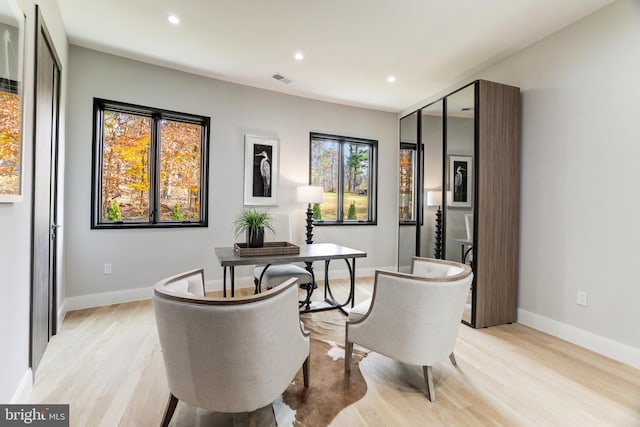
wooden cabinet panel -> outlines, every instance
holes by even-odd
[[[484,327],[516,321],[518,271],[520,184],[520,93],[518,88],[481,80],[478,82],[477,163],[477,235],[474,247],[474,272],[476,276],[476,285],[475,327]]]

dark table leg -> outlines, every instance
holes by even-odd
[[[324,299],[327,300],[327,296],[328,290],[330,295],[331,291],[330,293],[329,276],[329,266],[330,260],[325,260],[325,265],[324,272],[325,276]]]
[[[235,268],[234,266],[230,266],[230,270],[231,288],[231,297],[234,297],[235,295]]]
[[[310,311],[310,302],[314,289],[318,287],[315,283],[315,276],[313,268],[313,262],[305,262],[305,268],[311,275],[312,279],[311,283],[307,284],[301,284],[300,287],[306,291],[306,295],[305,299],[299,302],[299,307],[305,306],[304,311]]]
[[[271,265],[272,264],[266,264],[261,272],[259,279],[255,282],[255,286],[254,293],[255,294],[261,293],[261,286],[262,280],[264,276],[266,271]]]
[[[226,287],[227,289],[227,280],[226,282],[227,274],[227,268],[225,265],[223,268],[223,297],[226,298],[227,294]]]
[[[331,304],[332,308],[337,308],[341,310],[344,314],[348,314],[348,312],[344,307],[348,305],[351,301],[351,307],[355,306],[354,305],[355,297],[355,258],[352,258],[350,265],[349,259],[345,259],[349,272],[350,282],[350,286],[349,295],[346,301],[342,305],[336,300],[331,291],[329,282],[328,275],[329,260],[326,261],[325,268],[325,302]]]
[[[312,309],[307,305],[306,309],[300,311],[301,313],[323,311],[335,309],[340,309],[344,314],[348,314],[348,310],[344,308],[351,304],[351,308],[353,308],[355,304],[355,266],[356,261],[355,257],[350,259],[345,258],[349,272],[350,284],[349,295],[346,301],[342,304],[337,301],[333,295],[330,287],[329,278],[329,268],[330,260],[325,260],[325,266],[324,271],[325,275],[324,284],[324,300],[327,305],[322,307]],[[305,301],[301,301],[301,306],[304,305]],[[310,298],[310,290],[308,295],[307,300]]]
[[[466,260],[469,254],[473,248],[473,246],[470,246],[463,255],[462,262],[464,264],[466,264]],[[472,264],[471,262],[470,264]]]
[[[355,307],[354,306],[355,298],[355,269],[356,257],[352,258],[352,263],[350,266],[348,260],[345,260],[349,268],[350,278],[350,291],[349,298],[351,301],[351,308]]]

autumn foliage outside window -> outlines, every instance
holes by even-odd
[[[416,149],[415,145],[406,145],[402,144],[400,150],[400,171],[399,200],[400,204],[399,213],[399,218],[400,222],[416,222],[415,211],[415,184],[416,162]]]
[[[20,187],[21,138],[21,99],[20,95],[2,87],[0,90],[0,194],[9,194],[14,195],[19,193]]]
[[[208,149],[209,118],[115,102],[95,99],[94,108],[96,121],[94,147],[94,161],[93,228],[164,226],[206,226],[206,201],[207,187],[206,165]]]

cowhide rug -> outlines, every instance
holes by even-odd
[[[260,409],[257,414],[257,425],[261,427],[274,426],[297,426],[320,427],[329,425],[341,410],[359,400],[365,395],[367,387],[359,368],[359,363],[366,355],[366,350],[354,345],[353,359],[350,375],[344,373],[344,340],[346,316],[336,310],[331,311],[301,314],[301,319],[311,335],[310,383],[309,388],[304,389],[301,369],[280,398],[271,405]],[[247,426],[247,414],[228,414],[208,412],[179,402],[171,426],[189,427],[212,426]]]

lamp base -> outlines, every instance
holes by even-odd
[[[435,254],[435,259],[442,259],[442,211],[439,205],[435,218],[435,248],[434,246]]]
[[[313,242],[313,211],[311,207],[311,204],[309,204],[306,213],[306,243],[308,244],[312,244]]]

